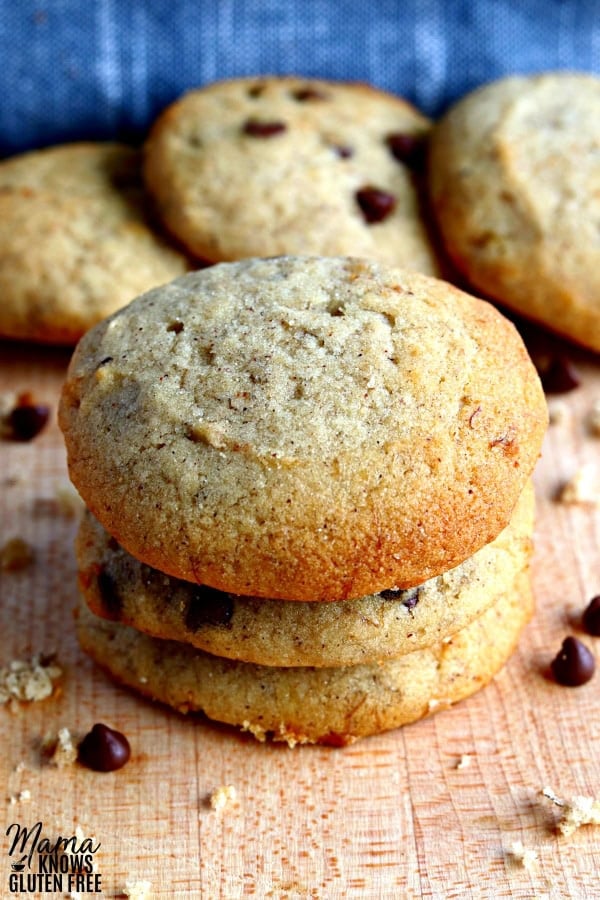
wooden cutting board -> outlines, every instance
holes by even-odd
[[[0,711],[1,769],[6,819],[0,850],[0,897],[11,897],[8,826],[42,824],[42,837],[82,835],[100,845],[93,858],[103,897],[118,897],[127,882],[150,881],[152,897],[187,898],[437,898],[600,898],[600,826],[585,826],[567,838],[555,832],[562,811],[539,793],[547,785],[563,799],[579,794],[600,797],[600,671],[588,685],[573,689],[557,686],[548,676],[548,664],[569,632],[583,638],[600,658],[600,639],[581,635],[578,616],[590,598],[600,592],[600,505],[556,503],[557,489],[586,463],[600,473],[600,438],[591,434],[586,421],[594,401],[600,401],[599,358],[575,353],[583,385],[559,399],[563,416],[551,426],[536,474],[538,519],[533,577],[538,609],[513,658],[491,685],[469,700],[409,727],[338,749],[263,744],[203,719],[186,719],[115,686],[77,649],[71,615],[77,600],[72,544],[77,522],[60,499],[67,480],[62,438],[54,420],[32,443],[0,442],[0,543],[19,535],[34,547],[35,561],[21,572],[0,573],[0,664],[54,651],[64,672],[60,693],[44,701]],[[52,768],[39,751],[44,736],[66,726],[77,741],[97,720],[118,728],[131,740],[132,760],[120,771],[101,775],[78,766]],[[54,410],[68,358],[68,352],[0,344],[0,395],[28,390]],[[234,785],[238,802],[215,812],[208,799],[222,785]],[[530,869],[515,860],[509,851],[516,840],[538,854]],[[22,896],[64,896],[45,891]]]

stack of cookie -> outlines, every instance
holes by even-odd
[[[75,350],[59,407],[71,476],[89,508],[76,542],[83,602],[77,621],[81,644],[116,680],[182,711],[200,710],[213,719],[289,742],[342,744],[407,723],[465,697],[486,683],[507,660],[533,610],[529,578],[533,499],[530,478],[546,427],[546,408],[537,375],[514,328],[491,307],[438,280],[359,259],[283,257],[217,264],[147,293],[88,332]]]

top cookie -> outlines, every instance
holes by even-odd
[[[139,151],[118,143],[81,143],[53,147],[16,156],[0,164],[0,335],[59,344],[74,344],[84,331],[140,293],[168,281],[190,268],[185,256],[153,229],[146,214]]]
[[[283,254],[363,256],[435,275],[437,267],[422,218],[413,172],[431,124],[405,100],[362,84],[338,83],[288,77],[267,77],[220,82],[189,93],[164,111],[153,127],[145,148],[145,178],[167,227],[195,254],[214,262]]]
[[[430,148],[430,183],[433,208],[451,259],[474,286],[522,314],[587,347],[600,351],[600,270],[598,266],[598,223],[600,219],[600,78],[565,72],[503,79],[473,92],[451,109],[433,131]]]
[[[59,410],[72,479],[92,512],[125,549],[140,560],[168,574],[239,594],[299,600],[344,599],[417,584],[453,567],[495,537],[505,527],[538,456],[546,422],[546,406],[537,374],[514,327],[489,305],[435,279],[357,259],[281,258],[215,265],[146,294],[86,334],[73,355]]]

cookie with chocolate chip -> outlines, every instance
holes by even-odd
[[[190,274],[141,297],[87,333],[75,351],[65,383],[59,411],[72,479],[91,511],[120,545],[142,562],[176,578],[251,597],[296,600],[348,600],[394,588],[410,588],[451,569],[495,538],[507,525],[536,462],[547,423],[546,405],[538,376],[514,327],[490,306],[434,278],[352,258],[285,257],[224,263]]]
[[[432,206],[451,260],[475,288],[517,312],[593,350],[600,351],[600,271],[598,265],[598,223],[600,219],[600,77],[556,71],[540,75],[505,78],[482,87],[455,104],[434,128],[430,142],[429,177]]]
[[[495,597],[511,588],[516,572],[522,570],[530,555],[533,512],[533,487],[527,484],[510,523],[497,538],[455,568],[416,587],[403,590],[387,590],[361,599],[324,603],[311,603],[243,597],[178,580],[140,563],[119,546],[89,513],[84,516],[77,539],[80,589],[89,607],[99,616],[135,627],[146,634],[190,644],[213,655],[270,666],[338,666],[380,662],[430,645],[452,636],[491,606]]]
[[[118,682],[185,713],[201,710],[211,719],[241,728],[263,741],[267,737],[290,744],[317,743],[343,746],[366,736],[404,725],[447,707],[479,690],[495,676],[510,656],[534,608],[528,573],[524,568],[515,574],[509,589],[496,597],[492,606],[479,617],[448,639],[382,663],[326,668],[264,666],[220,658],[183,643],[152,638],[135,629],[94,616],[84,603],[78,617],[78,635],[83,649]]]
[[[87,329],[142,292],[173,279],[191,268],[187,258],[151,219],[141,175],[139,151],[118,143],[80,143],[57,146],[16,156],[0,162],[0,336],[59,344],[74,344]]]
[[[145,180],[167,227],[191,252],[212,262],[282,254],[363,256],[433,274],[439,270],[423,218],[417,180],[431,123],[412,106],[400,98],[365,85],[288,77],[265,77],[220,82],[190,92],[166,109],[156,122],[145,145]]]

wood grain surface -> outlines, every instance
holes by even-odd
[[[514,656],[489,687],[453,708],[408,727],[340,749],[263,744],[199,717],[187,719],[114,686],[78,649],[71,619],[77,596],[72,544],[77,522],[56,499],[67,482],[64,450],[54,414],[69,352],[0,343],[0,395],[29,390],[53,407],[53,422],[31,443],[0,442],[0,546],[16,535],[32,544],[36,558],[24,571],[0,573],[0,664],[54,651],[65,672],[59,693],[44,701],[0,710],[1,770],[6,822],[0,847],[0,897],[11,897],[8,826],[41,823],[47,839],[82,834],[101,844],[93,858],[103,897],[120,897],[127,882],[150,881],[150,898],[290,898],[595,898],[600,898],[600,827],[587,825],[566,838],[555,831],[562,811],[539,793],[547,785],[563,798],[581,795],[600,797],[600,672],[587,685],[573,689],[557,686],[548,675],[548,665],[567,633],[579,636],[600,656],[600,639],[583,635],[579,621],[582,609],[600,589],[600,506],[592,503],[569,505],[556,502],[557,490],[585,464],[600,476],[600,438],[591,434],[588,417],[594,402],[600,401],[599,359],[574,352],[583,384],[558,400],[563,416],[550,427],[536,477],[538,516],[533,577],[538,608]],[[77,740],[98,720],[127,734],[133,757],[121,771],[99,775],[76,764],[62,769],[50,766],[39,749],[44,736],[66,726]],[[238,802],[216,812],[208,800],[221,785],[234,785]],[[509,852],[516,840],[538,855],[529,869]],[[42,892],[20,896],[66,896],[62,893]]]

